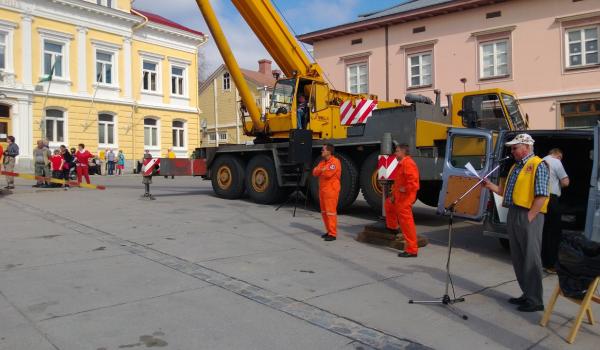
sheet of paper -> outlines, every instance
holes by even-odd
[[[477,177],[477,178],[481,179],[481,177],[469,161],[465,166],[465,167],[470,174]]]
[[[498,212],[499,221],[502,223],[506,223],[507,221],[508,208],[502,206],[503,198],[503,197],[495,193],[493,193],[495,203],[497,212]]]

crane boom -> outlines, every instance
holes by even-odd
[[[296,39],[290,32],[270,0],[232,0],[232,2],[251,29],[256,35],[282,71],[288,78],[296,75],[305,76],[309,76],[322,79],[323,75],[319,66],[311,62],[298,43]]]
[[[256,133],[262,133],[265,128],[265,124],[261,118],[261,114],[256,103],[229,45],[221,28],[209,0],[196,0],[200,10],[205,20],[229,71],[234,81],[246,108],[249,114],[253,124],[253,131]]]

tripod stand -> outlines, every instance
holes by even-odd
[[[444,214],[449,214],[448,229],[448,245],[446,267],[446,271],[445,292],[441,299],[431,300],[409,300],[409,304],[441,304],[449,308],[454,313],[459,314],[452,306],[453,304],[466,301],[463,297],[457,298],[450,298],[449,293],[449,287],[452,282],[451,278],[450,267],[452,247],[452,239],[454,215],[456,206],[476,188],[489,176],[499,168],[501,164],[498,164],[495,168],[486,175],[480,178],[479,181],[465,192],[458,198],[452,202],[449,206],[444,209]],[[467,321],[468,316],[462,313],[461,318]]]
[[[309,170],[306,166],[306,164],[302,163],[303,164],[298,164],[297,171],[298,169],[298,176],[294,191],[294,204],[293,215],[291,216],[295,217],[298,202],[299,198],[299,193],[301,192],[301,188],[300,184],[304,176],[304,173],[308,171]],[[292,199],[291,195],[287,200],[280,204],[274,211],[278,211],[284,205],[288,203],[292,200]],[[308,194],[307,192],[303,195],[307,196]],[[307,190],[308,192],[308,187],[307,186]]]

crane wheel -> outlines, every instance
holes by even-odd
[[[276,169],[272,158],[264,154],[259,154],[251,158],[245,170],[246,177],[245,175],[246,186],[249,197],[255,202],[261,204],[271,204],[280,201],[285,193],[289,193],[285,191],[278,185]]]
[[[238,157],[228,154],[217,156],[211,167],[211,180],[213,189],[218,197],[228,199],[239,199],[244,193],[244,162]]]
[[[353,204],[359,193],[359,175],[358,168],[353,160],[347,155],[341,152],[337,152],[333,155],[340,160],[342,166],[341,185],[337,208],[338,212],[342,212]],[[318,178],[311,176],[310,183],[310,195],[313,202],[318,209],[319,206],[319,193]],[[323,159],[319,157],[313,162],[313,169]]]
[[[424,204],[433,207],[437,207],[440,193],[442,185],[442,180],[433,180],[429,181],[420,181],[420,188],[417,194],[417,198]]]
[[[372,152],[365,160],[362,165],[360,172],[360,186],[363,196],[371,208],[380,213],[382,209],[382,187],[378,180],[377,170],[379,152]]]

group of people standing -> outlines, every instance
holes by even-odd
[[[529,134],[520,134],[504,145],[510,147],[515,163],[510,170],[505,184],[497,185],[484,178],[483,186],[503,197],[503,206],[508,208],[507,228],[510,244],[512,262],[519,286],[523,292],[522,296],[509,298],[508,302],[517,306],[518,310],[524,312],[544,311],[542,277],[542,269],[552,274],[558,257],[558,248],[561,237],[561,214],[559,208],[559,200],[562,188],[569,186],[569,178],[561,162],[563,154],[559,148],[552,149],[546,157],[542,159],[534,154],[534,140]],[[419,172],[416,164],[409,154],[409,146],[405,144],[395,146],[394,155],[399,162],[391,192],[385,202],[386,226],[389,231],[395,234],[403,234],[406,248],[397,255],[400,257],[417,257],[418,251],[416,231],[412,210],[419,187]],[[337,234],[337,204],[340,190],[341,162],[333,154],[335,147],[331,144],[325,144],[321,151],[322,161],[312,170],[312,175],[319,178],[319,196],[321,212],[326,232],[322,237],[326,241],[335,241]]]
[[[100,151],[100,160],[106,162],[106,169],[107,175],[122,175],[125,168],[125,156],[122,150],[119,150],[116,155],[110,147],[106,152]]]
[[[51,153],[47,143],[42,140],[37,140],[37,147],[33,150],[34,172],[37,182],[33,187],[60,187],[69,188],[69,183],[70,173],[75,167],[77,176],[77,183],[81,183],[83,177],[88,185],[90,184],[89,171],[89,160],[94,157],[92,153],[88,151],[82,143],[78,145],[78,149],[72,148],[69,151],[66,146],[62,145]],[[63,183],[51,183],[50,178],[62,180]]]

